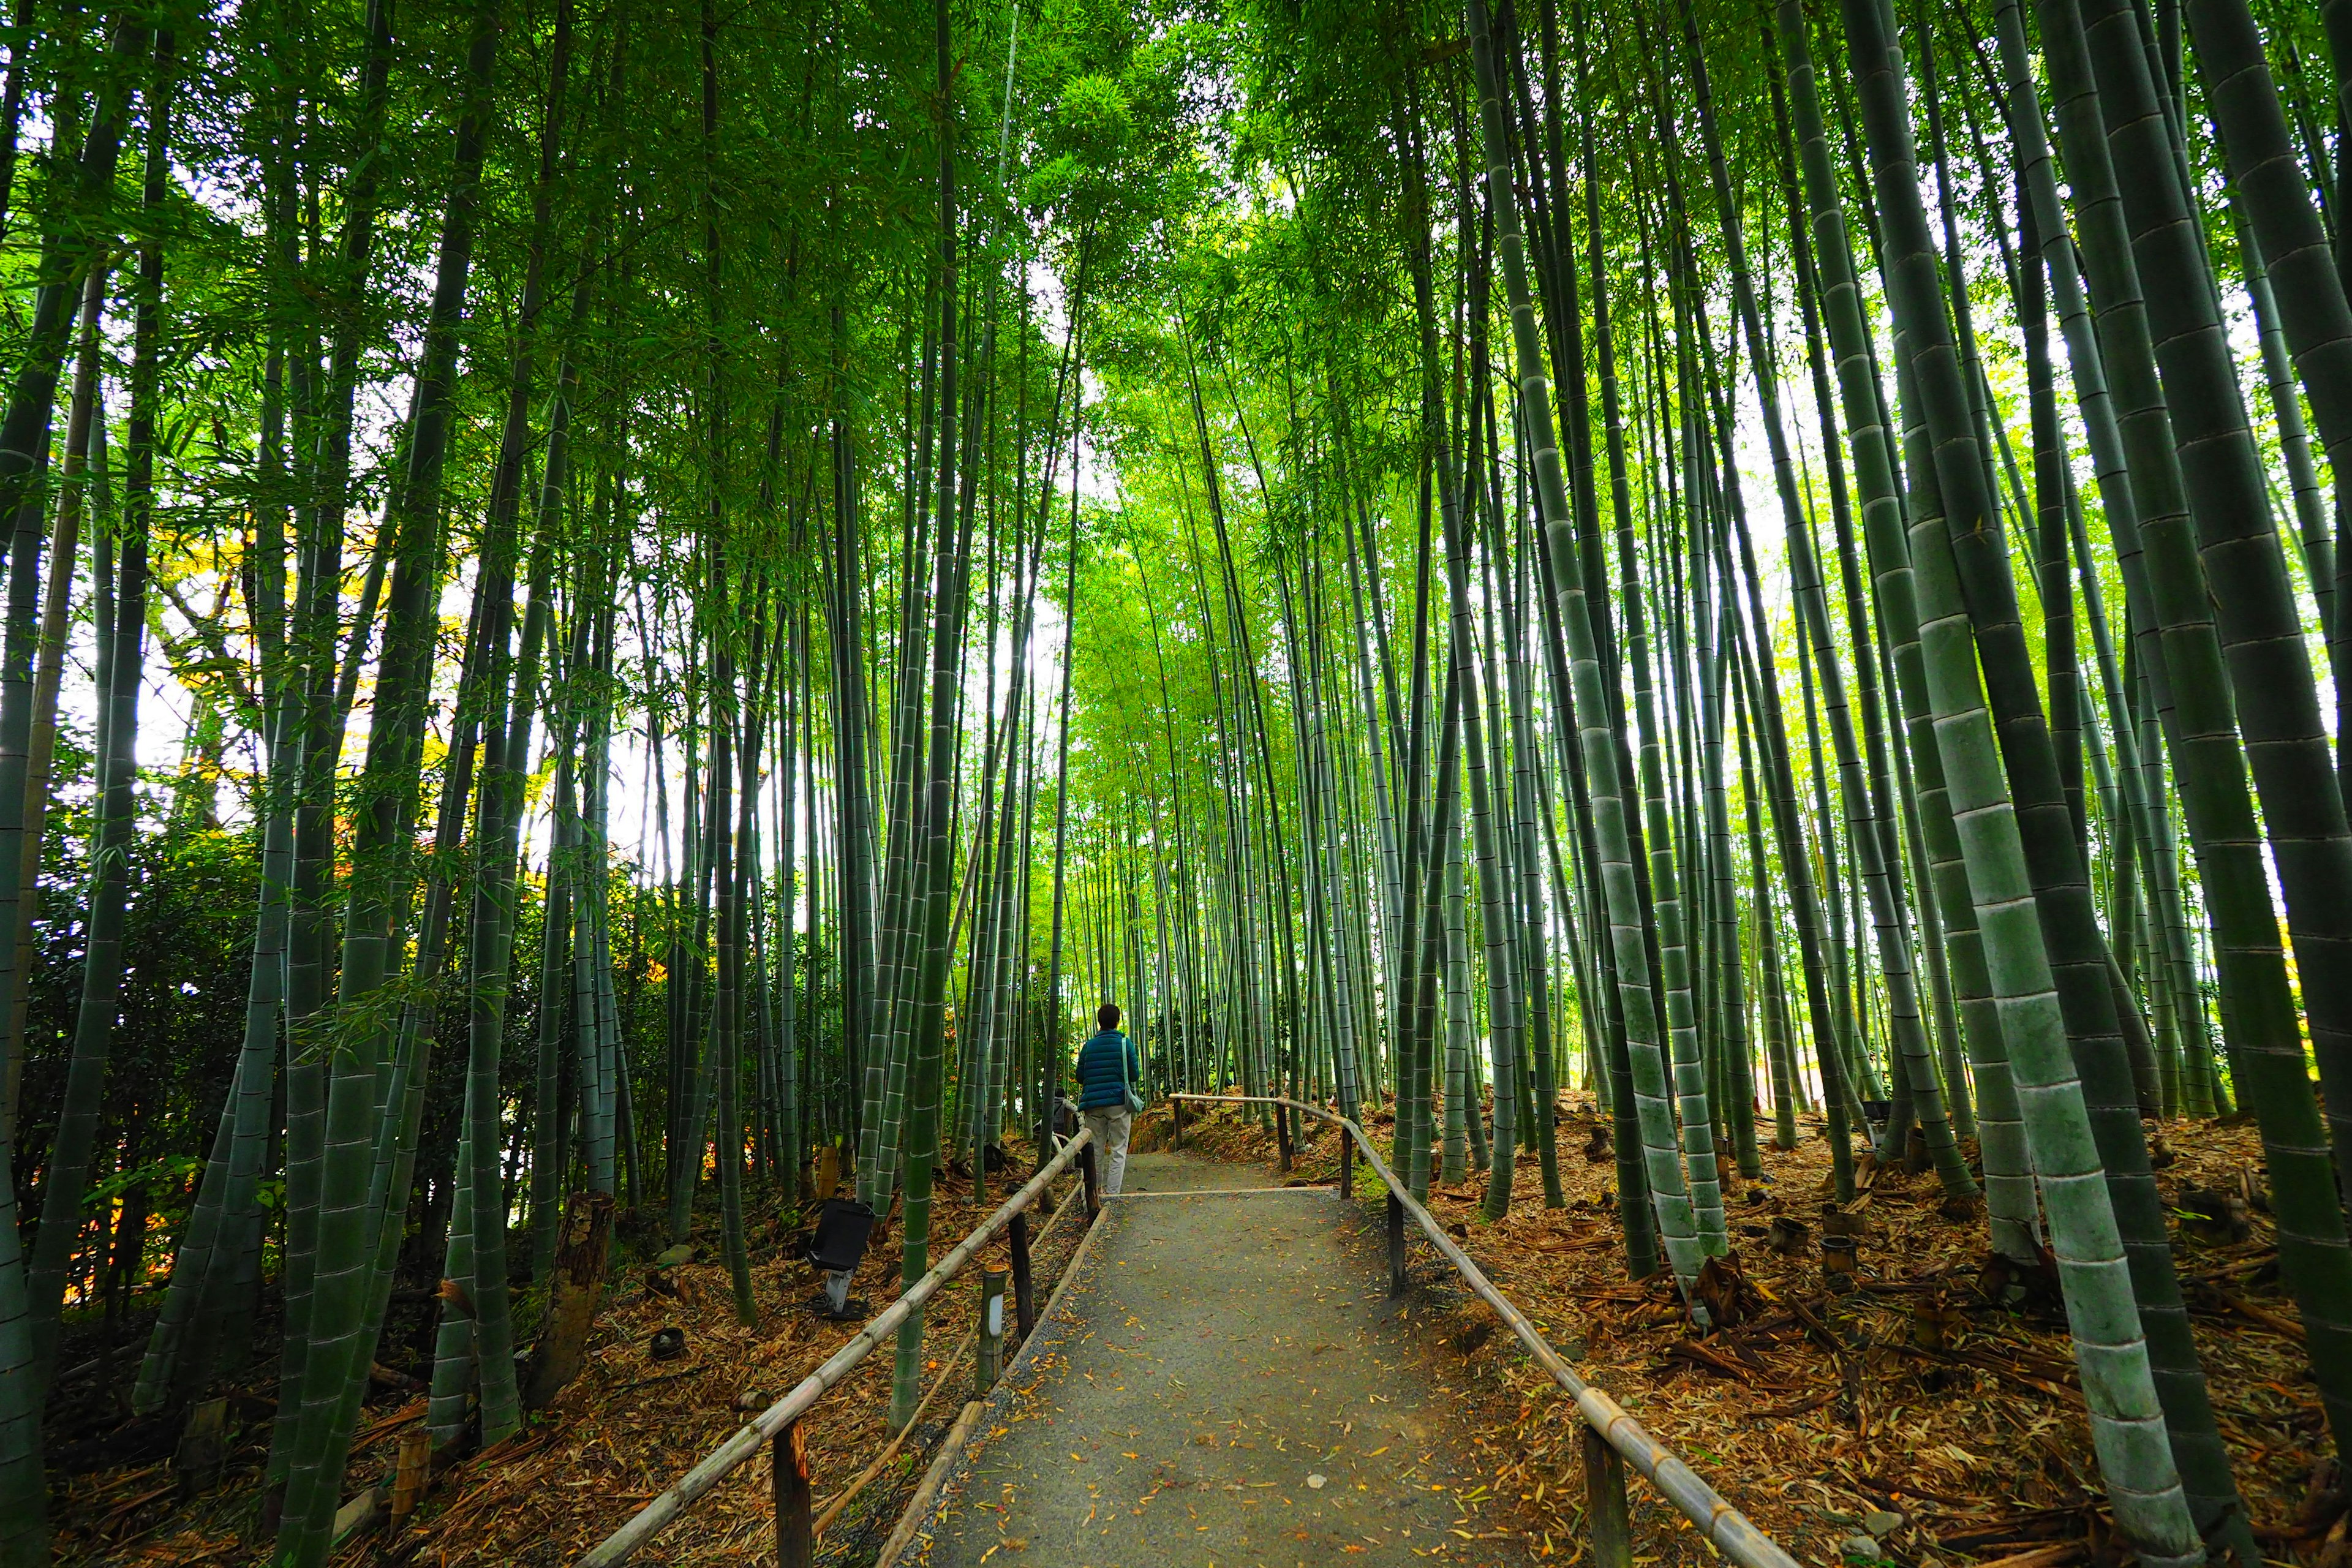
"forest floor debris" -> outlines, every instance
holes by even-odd
[[[1563,1093],[1556,1123],[1563,1207],[1547,1210],[1536,1152],[1518,1152],[1510,1213],[1499,1223],[1484,1218],[1485,1173],[1432,1189],[1430,1211],[1551,1342],[1802,1563],[1927,1567],[1973,1561],[2020,1568],[2116,1564],[2063,1315],[2044,1280],[1989,1279],[1982,1220],[1947,1217],[1935,1175],[1878,1169],[1846,1213],[1859,1219],[1853,1289],[1832,1289],[1817,1247],[1830,1162],[1818,1121],[1803,1121],[1796,1151],[1759,1150],[1763,1179],[1727,1184],[1726,1201],[1737,1266],[1714,1283],[1739,1301],[1729,1326],[1696,1337],[1666,1276],[1629,1280],[1614,1208],[1616,1169],[1590,1096]],[[2239,1240],[2189,1222],[2175,1250],[2221,1423],[2258,1537],[2273,1560],[2322,1568],[2346,1562],[2346,1500],[2319,1462],[2328,1440],[2293,1303],[2279,1285],[2275,1227],[2262,1198],[2260,1139],[2251,1124],[2228,1118],[2169,1130],[2172,1161],[2156,1174],[2168,1209],[2179,1215],[2187,1189],[2245,1196]],[[1489,1485],[1538,1551],[1573,1555],[1584,1501],[1574,1426],[1557,1390],[1441,1259],[1416,1247],[1410,1272],[1431,1332],[1462,1357],[1467,1405],[1492,1465]],[[1231,1160],[1273,1160],[1274,1132],[1240,1109],[1186,1107],[1183,1148]],[[1633,1488],[1638,1562],[1702,1563],[1712,1552],[1684,1520],[1637,1479]],[[1336,1181],[1338,1144],[1328,1126],[1311,1123],[1286,1181]],[[1168,1140],[1167,1111],[1157,1107],[1137,1136],[1150,1147]],[[1366,1127],[1384,1146],[1393,1119],[1377,1112]],[[1796,1251],[1774,1250],[1775,1231],[1803,1237]],[[1359,1170],[1359,1197],[1381,1191]]]
[[[696,1216],[692,1262],[656,1269],[651,1250],[622,1244],[583,1373],[513,1439],[458,1460],[438,1479],[406,1530],[392,1540],[380,1530],[353,1538],[336,1552],[337,1564],[394,1563],[440,1568],[567,1565],[839,1348],[863,1323],[827,1321],[810,1309],[820,1278],[791,1254],[799,1235],[772,1219],[751,1248],[760,1323],[738,1324],[713,1208]],[[118,1568],[162,1563],[248,1565],[268,1561],[268,1541],[257,1531],[275,1359],[258,1357],[223,1486],[195,1500],[182,1502],[168,1458],[57,1478],[52,1515],[60,1565]],[[1000,1240],[928,1308],[927,1380],[946,1384],[899,1449],[845,1505],[818,1542],[818,1562],[850,1568],[871,1563],[971,1385],[970,1330],[976,1318],[979,1266],[1004,1267],[1005,1242]],[[885,1421],[893,1357],[886,1344],[820,1402],[804,1426],[820,1516],[897,1436]],[[769,1467],[761,1459],[746,1465],[671,1526],[648,1561],[668,1564],[739,1563],[774,1550]],[[425,1418],[425,1401],[386,1384],[363,1413],[343,1489],[348,1499],[388,1476],[399,1432]],[[971,1205],[969,1180],[940,1173],[933,1226],[936,1253],[980,1221],[1010,1191],[1004,1175],[992,1178],[986,1209]],[[1040,1306],[1084,1233],[1084,1202],[1076,1200],[1043,1236],[1033,1230],[1033,1265]],[[899,1292],[896,1221],[870,1243],[853,1291],[877,1312]],[[654,1360],[653,1336],[672,1328],[684,1334],[682,1354]],[[127,1394],[127,1381],[79,1396],[110,1401]],[[1055,1184],[1055,1203],[1076,1196],[1076,1179]],[[122,1354],[120,1378],[136,1373],[136,1355]]]
[[[2075,1373],[2057,1302],[2027,1279],[2015,1305],[1988,1297],[1981,1222],[1946,1217],[1934,1176],[1883,1169],[1847,1212],[1859,1219],[1853,1289],[1830,1289],[1818,1252],[1828,1151],[1811,1124],[1794,1152],[1762,1149],[1763,1179],[1726,1192],[1738,1270],[1714,1284],[1739,1304],[1732,1326],[1696,1338],[1664,1280],[1626,1279],[1609,1157],[1586,1159],[1597,1115],[1586,1097],[1562,1096],[1556,1140],[1565,1206],[1546,1210],[1535,1153],[1520,1152],[1512,1212],[1499,1224],[1482,1217],[1483,1173],[1432,1192],[1431,1212],[1561,1350],[1804,1563],[1935,1568],[1975,1561],[2008,1568],[2114,1568]],[[567,1564],[854,1333],[809,1311],[817,1283],[772,1220],[752,1248],[761,1322],[737,1326],[714,1220],[698,1215],[694,1258],[646,1288],[650,1252],[625,1246],[583,1377],[513,1440],[455,1464],[395,1541],[378,1531],[347,1544],[339,1563]],[[2225,1121],[2170,1131],[2175,1157],[2157,1178],[2177,1214],[2189,1191],[2238,1194],[2224,1226],[2184,1225],[2177,1255],[2225,1436],[2264,1551],[2280,1563],[2331,1568],[2346,1560],[2345,1499],[2315,1468],[2326,1436],[2261,1191],[2259,1139],[2251,1125]],[[236,1440],[222,1487],[191,1502],[180,1500],[169,1454],[135,1423],[90,1416],[126,1394],[137,1356],[126,1349],[67,1392],[89,1452],[121,1451],[122,1462],[56,1478],[58,1561],[68,1565],[256,1564],[268,1557],[255,1530],[275,1367],[266,1355],[231,1403]],[[1483,1458],[1487,1519],[1566,1563],[1578,1555],[1582,1495],[1573,1426],[1558,1394],[1441,1259],[1415,1248],[1413,1315],[1461,1365],[1457,1394]],[[886,1447],[887,1351],[821,1402],[806,1427],[820,1510]],[[741,1562],[772,1549],[767,1469],[751,1464],[663,1535],[658,1560],[674,1565]],[[819,1541],[820,1561],[850,1568],[872,1561],[960,1403],[943,1393],[908,1441]],[[387,1475],[400,1435],[425,1415],[407,1382],[426,1368],[402,1364],[373,1391],[346,1476],[347,1497]],[[1186,1116],[1186,1150],[1269,1165],[1272,1131],[1225,1108]],[[1710,1552],[1673,1510],[1636,1482],[1633,1514],[1643,1559],[1697,1565]],[[950,1366],[974,1315],[976,1289],[967,1278],[946,1289],[930,1310],[932,1378],[969,1379],[968,1366]],[[1336,1145],[1328,1129],[1311,1126],[1288,1175],[1268,1170],[1269,1185],[1336,1180]],[[856,1289],[876,1310],[897,1292],[896,1226],[871,1247]],[[1082,1233],[1076,1205],[1036,1251],[1040,1304]],[[941,1235],[978,1222],[964,1183],[942,1179]],[[1167,1145],[1165,1104],[1139,1121],[1138,1149]],[[657,1363],[649,1342],[665,1327],[683,1331],[684,1354]]]

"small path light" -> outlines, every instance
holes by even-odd
[[[1005,1325],[1007,1272],[1000,1268],[983,1268],[981,1279],[981,1310],[975,1359],[974,1398],[986,1398],[999,1376]]]

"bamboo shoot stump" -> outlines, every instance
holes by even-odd
[[[227,1401],[225,1397],[205,1401],[191,1407],[173,1458],[173,1468],[182,1497],[191,1499],[204,1495],[217,1486],[228,1455]]]
[[[419,1424],[404,1430],[399,1442],[393,1489],[390,1500],[387,1534],[397,1535],[415,1511],[429,1481],[432,1446],[430,1430]]]
[[[614,1202],[610,1194],[573,1194],[567,1203],[562,1241],[555,1259],[546,1325],[532,1352],[523,1394],[526,1406],[532,1409],[545,1408],[578,1373],[584,1363],[610,1255]]]

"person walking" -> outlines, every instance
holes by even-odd
[[[1115,1196],[1120,1193],[1134,1112],[1143,1108],[1142,1067],[1136,1044],[1118,1029],[1122,1015],[1117,1005],[1106,1004],[1097,1010],[1098,1031],[1083,1044],[1073,1065],[1078,1104],[1087,1127],[1094,1132],[1102,1196]]]

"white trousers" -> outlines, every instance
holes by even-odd
[[[1120,1194],[1133,1114],[1123,1104],[1085,1110],[1084,1122],[1094,1134],[1101,1195],[1107,1197]]]

